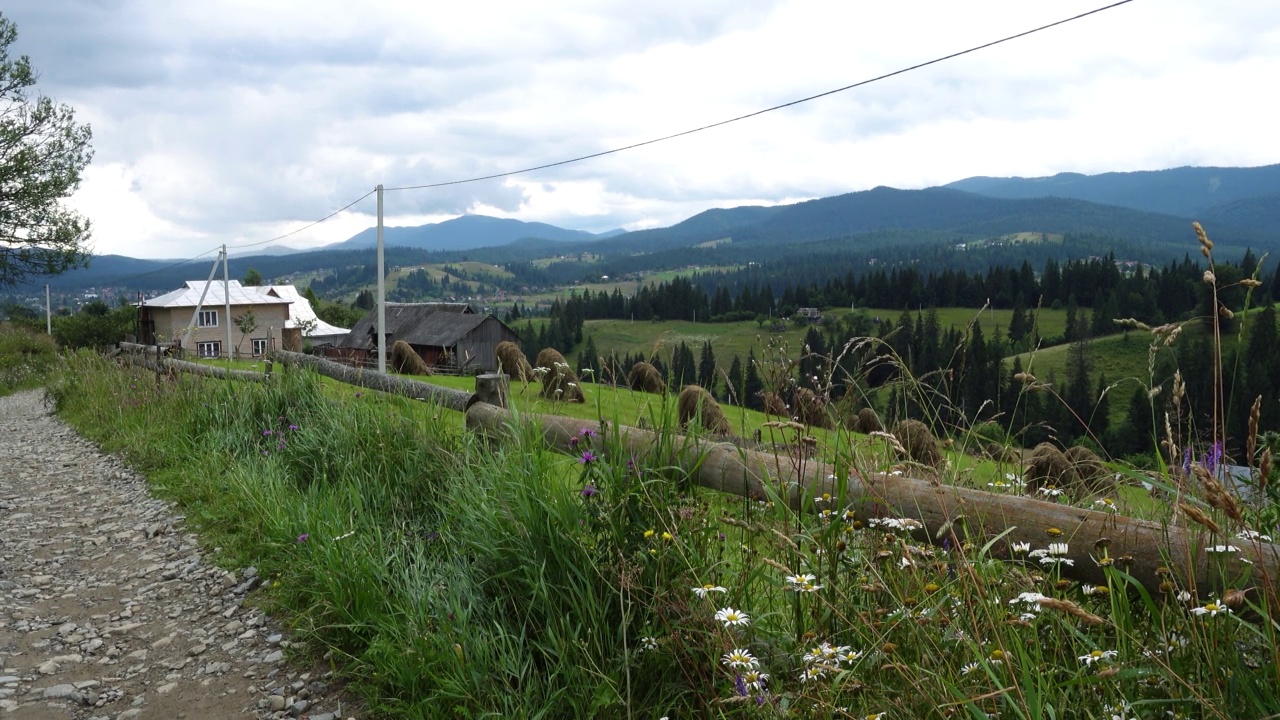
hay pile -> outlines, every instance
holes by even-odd
[[[508,375],[512,380],[527,383],[535,379],[532,367],[518,345],[510,341],[502,341],[495,347],[495,358],[499,371]]]
[[[542,385],[541,393],[545,398],[580,403],[585,401],[577,376],[559,352],[552,348],[545,348],[537,354],[536,365],[541,368],[546,368],[546,372],[541,379]]]
[[[831,423],[826,407],[825,401],[810,389],[805,387],[800,387],[795,390],[793,398],[793,406],[798,419],[802,424],[812,427],[830,429]]]
[[[647,362],[639,361],[629,371],[627,377],[628,385],[632,391],[636,391],[657,394],[664,394],[666,389],[662,376],[655,366]]]
[[[991,442],[986,445],[983,450],[984,455],[999,463],[1003,463],[1010,464],[1018,462],[1019,458],[1017,453],[1011,448],[1001,443]]]
[[[761,395],[763,402],[763,409],[766,415],[788,419],[791,419],[791,415],[786,405],[777,393],[769,392],[762,392]]]
[[[1064,457],[1070,465],[1070,480],[1064,484],[1076,491],[1078,496],[1083,496],[1107,493],[1114,489],[1114,478],[1100,457],[1086,447],[1075,446],[1064,451]]]
[[[697,385],[687,385],[680,392],[677,403],[679,424],[683,429],[692,420],[698,421],[701,427],[717,435],[732,435],[732,427],[714,397],[705,389]]]
[[[908,459],[920,464],[936,469],[942,465],[943,455],[937,440],[925,424],[917,420],[902,420],[893,428],[892,433],[906,451]]]
[[[865,407],[858,411],[855,427],[853,429],[857,432],[865,434],[883,431],[883,425],[877,413],[870,407]]]
[[[1047,442],[1043,442],[1034,447],[1027,459],[1027,464],[1025,473],[1027,492],[1034,493],[1042,487],[1051,485],[1060,488],[1071,482],[1071,463],[1057,447]]]
[[[409,344],[402,340],[396,340],[391,347],[390,359],[392,368],[397,373],[412,375],[429,376],[433,374],[431,368],[426,363]]]

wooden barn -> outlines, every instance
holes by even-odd
[[[502,341],[518,342],[517,334],[494,316],[477,314],[467,303],[386,303],[387,348],[400,339],[410,345],[429,366],[455,369],[460,372],[496,370],[495,348]],[[327,351],[328,355],[364,364],[376,362],[377,350],[376,335],[377,313],[376,308],[363,317],[335,347]]]

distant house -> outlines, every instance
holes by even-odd
[[[815,307],[802,307],[797,310],[795,317],[801,321],[813,323],[820,323],[822,320],[822,315],[820,309]]]
[[[349,334],[349,329],[336,327],[318,318],[308,299],[300,294],[294,285],[273,285],[264,287],[268,293],[290,302],[289,318],[286,322],[285,331],[300,329],[300,341],[305,341],[313,346],[335,345]],[[287,340],[290,334],[286,332],[286,346],[296,345]],[[301,350],[301,342],[291,349]]]
[[[184,348],[202,357],[219,357],[231,354],[260,356],[270,349],[282,347],[282,333],[290,319],[290,300],[271,293],[267,287],[245,287],[233,280],[227,284],[227,297],[222,280],[210,282],[205,294],[205,281],[186,281],[182,288],[139,303],[139,341],[145,344],[167,344],[181,342],[189,325],[196,325]],[[236,321],[251,315],[253,323],[238,323],[253,325],[247,333],[241,330]],[[231,331],[231,348],[225,348],[228,324]],[[230,298],[230,318],[226,317],[226,297]],[[197,316],[195,312],[203,294],[205,298]]]
[[[495,348],[501,341],[518,342],[517,334],[493,315],[479,314],[467,303],[387,303],[385,310],[387,348],[400,339],[409,344],[428,365],[453,367],[462,371],[475,370],[496,371]],[[378,348],[376,335],[377,313],[376,307],[355,324],[347,336],[325,354],[361,364],[368,364],[375,360]]]

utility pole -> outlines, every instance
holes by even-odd
[[[378,358],[378,372],[386,373],[386,361],[385,302],[385,271],[384,248],[384,221],[383,204],[384,192],[382,183],[376,186],[377,198],[377,336]]]
[[[226,356],[229,360],[232,356],[232,335],[231,306],[229,294],[229,278],[227,252],[225,243],[222,247],[222,254],[224,277],[224,292],[226,335]]]
[[[51,314],[50,291],[49,283],[45,285],[46,295],[46,320],[47,334],[51,335]]]

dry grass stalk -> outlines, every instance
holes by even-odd
[[[429,376],[433,374],[431,368],[426,363],[409,344],[402,340],[397,340],[392,344],[390,357],[392,367],[397,373],[422,376]]]
[[[1187,517],[1205,527],[1214,533],[1220,535],[1222,534],[1222,529],[1212,518],[1198,508],[1189,504],[1180,502],[1179,507]]]
[[[549,399],[580,403],[585,401],[578,379],[562,355],[553,348],[545,348],[538,354],[536,362],[539,368],[547,368],[542,378],[542,395]]]
[[[1039,607],[1055,610],[1072,616],[1091,626],[1098,626],[1106,623],[1104,619],[1085,610],[1073,602],[1065,599],[1045,598],[1038,601]]]
[[[634,364],[628,373],[627,378],[630,389],[634,391],[658,394],[664,394],[666,390],[665,382],[657,368],[648,362],[641,361]]]
[[[524,354],[516,343],[509,341],[503,341],[495,347],[495,357],[499,371],[506,374],[513,380],[527,383],[535,379],[532,367]]]
[[[697,385],[687,385],[680,392],[677,403],[679,425],[685,428],[690,421],[696,420],[701,427],[717,435],[732,435],[732,426],[711,393]]]

